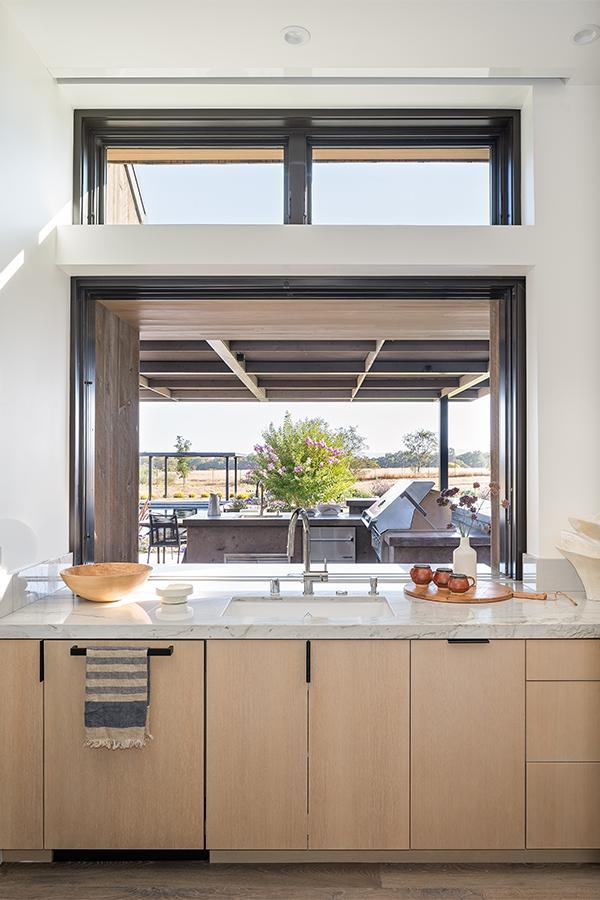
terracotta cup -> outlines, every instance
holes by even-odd
[[[410,571],[410,576],[414,584],[423,586],[429,584],[433,578],[433,572],[430,565],[414,565]]]
[[[448,583],[453,574],[453,570],[448,567],[438,567],[433,576],[433,582],[438,588],[443,590],[448,589]]]
[[[476,585],[475,579],[469,576],[462,574],[452,574],[448,582],[448,587],[451,592],[456,593],[464,593]]]

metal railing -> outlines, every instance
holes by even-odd
[[[148,500],[152,502],[154,483],[153,463],[155,459],[162,459],[164,471],[164,489],[163,498],[168,498],[168,478],[169,474],[168,459],[186,458],[190,459],[205,458],[225,460],[224,470],[225,476],[225,500],[230,500],[230,488],[231,474],[233,474],[233,495],[238,492],[238,464],[239,456],[234,452],[167,452],[151,451],[139,453],[140,461],[144,458],[148,459]]]

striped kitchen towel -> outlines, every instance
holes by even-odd
[[[149,732],[149,664],[147,647],[116,646],[88,647],[86,657],[85,714],[86,746],[93,748],[124,749],[144,747],[152,737]]]

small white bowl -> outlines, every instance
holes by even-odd
[[[183,604],[187,603],[187,598],[193,593],[194,587],[192,584],[184,583],[172,583],[163,588],[157,587],[156,592],[161,599],[162,606],[171,606]]]

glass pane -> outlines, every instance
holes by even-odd
[[[314,148],[312,170],[312,224],[482,225],[490,223],[490,193],[489,152],[487,148]]]
[[[105,220],[109,224],[282,224],[284,215],[284,177],[283,148],[195,148],[187,150],[157,150],[113,150],[108,152],[107,206]]]

